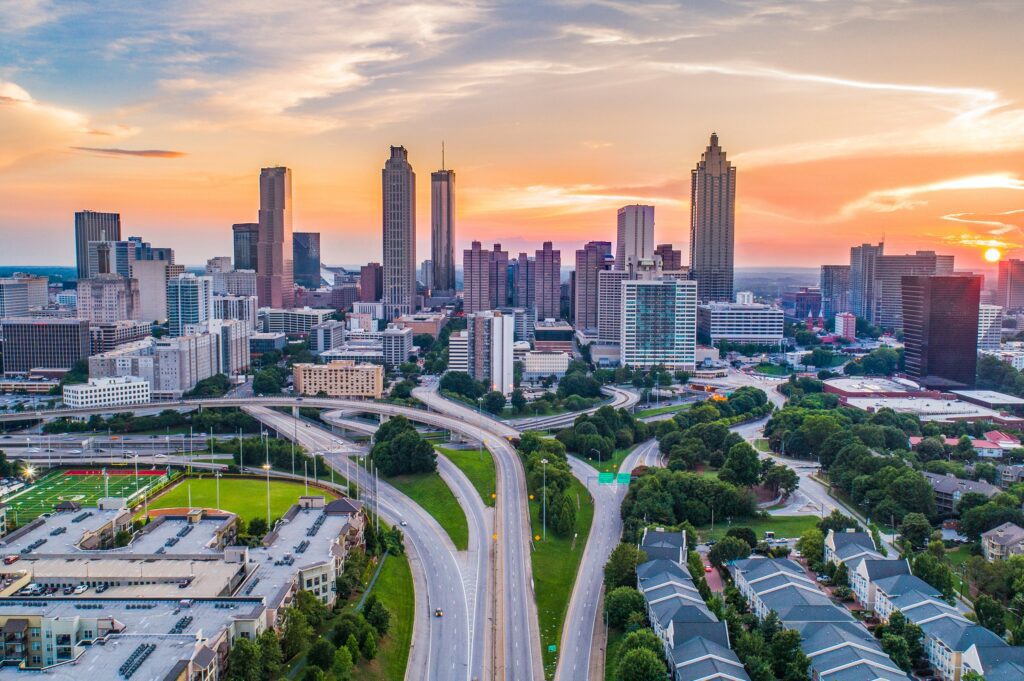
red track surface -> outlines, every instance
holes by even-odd
[[[104,474],[102,469],[77,469],[67,471],[63,474],[69,476],[100,476]],[[122,476],[135,475],[135,471],[132,469],[115,468],[117,469],[108,469],[105,473],[109,476]],[[146,469],[137,471],[139,476],[159,476],[166,475],[167,471],[163,470]]]

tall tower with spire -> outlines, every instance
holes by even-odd
[[[711,133],[710,142],[691,176],[690,276],[697,281],[699,301],[731,301],[733,297],[734,265],[736,170],[727,159],[725,151],[719,146],[717,133]]]
[[[416,237],[415,214],[415,174],[409,161],[406,149],[402,146],[391,146],[390,157],[386,162],[382,174],[383,218],[383,299],[386,314],[389,319],[416,311],[416,258],[415,253]]]
[[[434,295],[453,296],[455,291],[455,274],[454,253],[455,171],[445,168],[444,155],[444,145],[442,141],[442,160],[441,169],[431,174],[431,251],[433,266],[433,283]]]

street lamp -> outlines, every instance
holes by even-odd
[[[271,522],[271,512],[270,489],[270,464],[266,463],[263,467],[266,472],[267,505],[267,529],[269,533]]]
[[[543,509],[542,514],[543,522],[543,540],[546,541],[546,498],[547,494],[546,483],[546,466],[549,461],[545,458],[541,460],[543,467]]]
[[[598,448],[593,448],[589,451],[594,452],[598,453],[599,465],[599,471],[602,464],[601,457],[601,452]]]

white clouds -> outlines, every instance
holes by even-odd
[[[0,0],[0,33],[14,33],[29,30],[56,20],[68,12],[70,8],[66,6],[62,8],[50,0]]]
[[[659,205],[679,205],[683,203],[680,199],[670,196],[652,196],[649,188],[627,188],[587,184],[565,185],[538,184],[534,185],[487,189],[481,188],[469,192],[469,211],[475,214],[498,213],[512,211],[534,211],[549,216],[613,210],[630,203],[641,203]]]
[[[933,193],[951,191],[980,190],[1024,190],[1024,180],[1008,173],[994,173],[996,174],[977,175],[955,178],[931,183],[873,191],[854,201],[844,204],[837,214],[836,219],[845,220],[864,212],[887,213],[912,209],[926,204],[927,200],[921,197]]]

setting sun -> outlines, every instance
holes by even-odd
[[[999,249],[995,248],[987,248],[984,253],[984,259],[988,262],[998,262],[1001,258],[1001,253]]]

